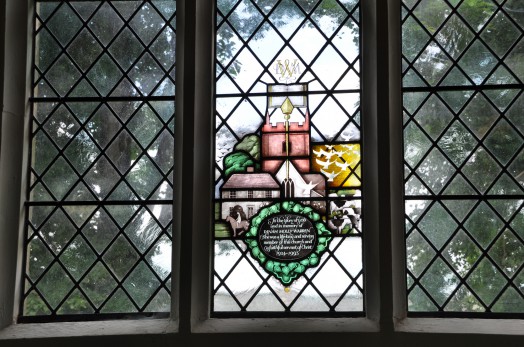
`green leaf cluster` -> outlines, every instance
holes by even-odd
[[[231,174],[236,173],[246,172],[248,167],[254,167],[257,171],[260,165],[258,161],[260,157],[260,138],[256,135],[246,135],[240,142],[235,145],[233,152],[224,157],[224,168],[226,177],[229,177]]]

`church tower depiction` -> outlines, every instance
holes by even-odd
[[[262,163],[261,168],[263,172],[276,173],[286,159],[285,134],[285,122],[279,122],[274,125],[270,122],[270,117],[267,113],[266,120],[261,131],[261,155]],[[304,123],[294,122],[289,122],[289,157],[291,162],[299,172],[304,173],[310,172],[310,126],[309,113],[306,112]]]

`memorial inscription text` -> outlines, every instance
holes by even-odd
[[[269,257],[274,259],[286,261],[293,261],[305,258],[311,254],[315,248],[317,243],[317,232],[312,222],[307,218],[303,216],[294,214],[281,214],[268,217],[262,222],[259,228],[258,237],[261,250]]]

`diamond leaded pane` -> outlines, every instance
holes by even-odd
[[[75,317],[119,313],[157,313],[170,311],[171,269],[171,218],[174,117],[175,26],[176,8],[175,0],[149,1],[45,1],[35,0],[35,38],[32,140],[30,196],[28,204],[28,230],[26,245],[26,269],[21,320],[30,321],[35,316],[47,316],[48,321],[57,316]]]
[[[215,177],[216,183],[214,236],[215,242],[212,303],[214,314],[249,314],[296,315],[306,312],[328,315],[330,311],[359,316],[364,312],[362,254],[361,190],[362,182],[361,163],[359,1],[303,0],[234,0],[216,2],[216,59]],[[269,220],[281,225],[274,231],[282,234],[283,222],[296,230],[280,247],[270,231],[263,247],[257,233],[265,228]],[[307,237],[315,242],[307,244],[297,229],[311,234]]]
[[[522,223],[523,179],[521,174],[524,168],[522,120],[523,42],[523,6],[517,1],[413,1],[403,0],[402,5],[402,28],[405,186],[407,277],[409,314],[428,313],[451,317],[457,314],[489,312],[504,315],[523,312],[524,298],[519,272],[524,263],[523,251],[524,243],[520,229]]]

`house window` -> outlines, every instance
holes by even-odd
[[[152,2],[148,1],[35,1],[33,82],[31,104],[31,134],[32,148],[29,166],[30,179],[26,206],[25,269],[20,321],[49,320],[62,316],[72,320],[88,316],[109,316],[113,314],[166,315],[171,309],[171,238],[175,47],[175,1]]]
[[[247,193],[248,198],[252,199],[253,197],[253,191],[251,190],[250,189]]]
[[[454,316],[492,313],[495,318],[524,312],[523,272],[524,258],[523,178],[524,138],[522,111],[524,105],[522,64],[524,57],[522,35],[524,28],[523,5],[516,1],[438,1],[402,1],[403,68],[405,195],[408,315]]]

